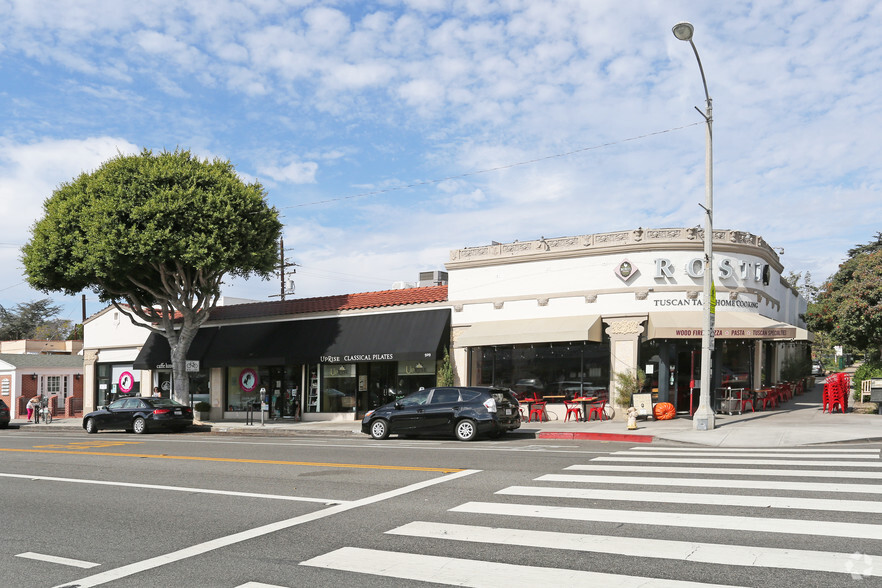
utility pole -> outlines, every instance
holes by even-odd
[[[283,238],[280,238],[280,260],[279,264],[280,284],[280,294],[276,295],[270,295],[270,297],[274,297],[279,296],[281,301],[285,301],[286,294],[294,294],[293,283],[292,281],[290,289],[286,285],[286,268],[295,267],[297,264],[293,262],[285,262],[285,252]],[[296,269],[292,269],[289,273],[296,273]]]

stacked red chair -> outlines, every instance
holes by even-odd
[[[837,373],[829,375],[825,380],[822,396],[822,412],[828,412],[833,413],[838,406],[840,412],[845,413],[848,408],[848,397],[851,387],[851,383],[849,375],[844,373]]]

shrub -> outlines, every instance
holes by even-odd
[[[198,412],[209,412],[211,407],[209,403],[204,401],[199,401],[194,405],[194,409]]]
[[[876,359],[877,360],[868,361],[857,368],[852,379],[853,389],[853,397],[856,401],[860,399],[861,382],[867,379],[876,378],[882,378],[882,360]]]
[[[628,372],[619,372],[615,374],[616,379],[617,405],[624,407],[629,407],[632,403],[633,394],[639,393],[645,383],[646,376],[642,370],[637,369],[636,373]]]

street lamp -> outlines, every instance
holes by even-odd
[[[712,376],[711,355],[714,344],[714,332],[715,300],[713,289],[713,230],[712,226],[713,194],[712,143],[712,100],[709,95],[705,76],[698,52],[693,41],[694,26],[688,22],[680,22],[671,29],[677,39],[689,42],[697,59],[706,97],[706,112],[703,113],[696,107],[706,121],[706,174],[705,215],[703,293],[703,319],[700,388],[699,406],[693,416],[693,429],[698,430],[710,430],[714,428],[715,419],[711,404],[711,386]]]

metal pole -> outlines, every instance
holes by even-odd
[[[703,280],[703,318],[701,368],[701,384],[699,405],[693,418],[693,429],[698,430],[713,430],[715,425],[715,419],[711,404],[712,368],[711,359],[714,343],[715,314],[712,305],[713,269],[713,222],[712,218],[713,204],[712,132],[712,99],[707,95],[706,122],[706,176],[704,249],[705,265]],[[702,80],[704,75],[702,70]]]
[[[712,100],[709,96],[706,79],[697,49],[692,39],[694,28],[689,22],[681,22],[674,26],[672,31],[679,40],[688,41],[695,55],[700,71],[706,98],[706,112],[702,113],[706,121],[706,176],[705,213],[703,295],[703,316],[700,391],[699,404],[693,417],[693,429],[698,430],[712,430],[715,425],[715,419],[711,404],[711,390],[712,374],[711,355],[714,347],[715,305],[713,294],[713,184],[712,153]]]

